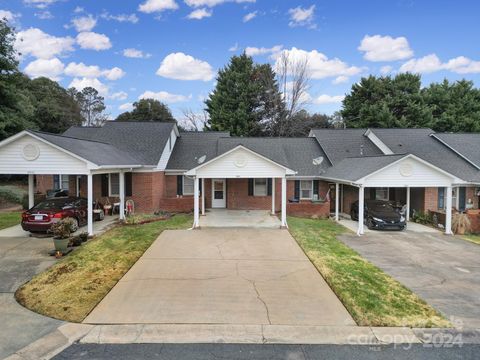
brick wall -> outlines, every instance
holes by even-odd
[[[430,210],[435,211],[439,210],[438,209],[438,188],[434,187],[426,187],[424,191],[424,211],[426,212]]]
[[[46,194],[47,190],[49,190],[53,188],[53,175],[37,175],[35,176],[36,182],[35,187],[36,187],[35,191],[44,194]]]
[[[358,201],[358,188],[351,186],[347,185],[343,185],[343,212],[347,214],[350,214],[351,209],[351,205],[356,201]]]

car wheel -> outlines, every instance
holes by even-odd
[[[374,225],[371,219],[368,219],[367,222],[367,228],[371,230],[374,229],[375,226]]]
[[[71,231],[72,233],[76,232],[79,228],[79,223],[78,219],[74,218],[71,219],[73,219],[73,223],[71,227]]]

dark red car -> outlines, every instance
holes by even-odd
[[[76,229],[87,224],[87,200],[83,198],[71,197],[62,197],[44,200],[22,214],[22,227],[25,231],[36,232],[46,232],[50,229],[51,225],[60,220],[66,218],[73,218],[76,222]],[[101,213],[94,213],[94,220],[103,220],[103,212]]]

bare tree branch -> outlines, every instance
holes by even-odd
[[[191,109],[182,109],[183,117],[179,122],[182,127],[188,130],[194,131],[199,132],[197,131],[202,131],[205,129],[208,119],[208,114],[204,109],[201,113],[195,112]]]

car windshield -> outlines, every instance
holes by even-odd
[[[50,210],[63,209],[67,207],[71,207],[73,204],[73,200],[71,199],[52,199],[44,201],[43,201],[36,205],[33,209],[36,210]]]
[[[391,203],[382,201],[374,201],[369,203],[368,202],[368,207],[373,211],[394,211],[395,209],[392,205]]]

